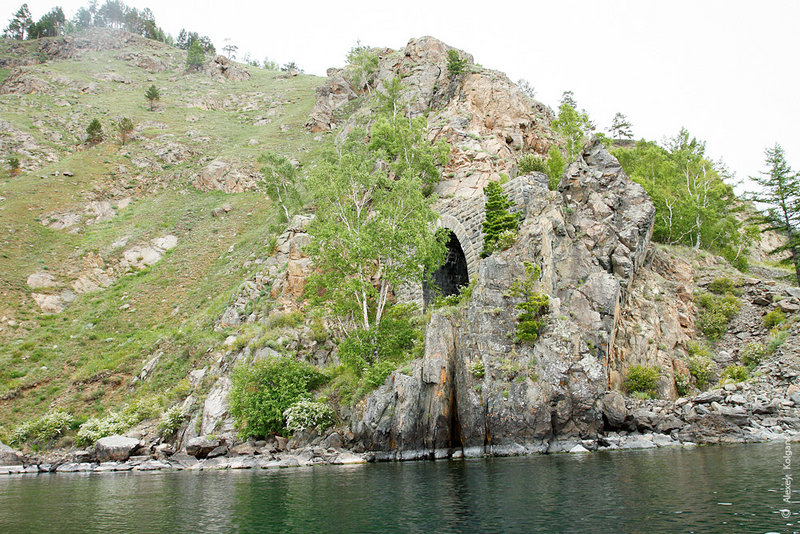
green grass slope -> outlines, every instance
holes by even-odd
[[[166,391],[187,375],[228,332],[214,332],[213,325],[249,271],[245,261],[270,255],[265,245],[279,228],[266,195],[258,191],[228,194],[218,191],[200,191],[191,185],[194,176],[216,158],[255,170],[259,153],[269,149],[306,163],[319,145],[303,127],[314,102],[314,91],[323,80],[312,76],[283,77],[280,73],[249,67],[250,80],[236,82],[218,79],[202,72],[184,73],[185,52],[149,41],[146,47],[88,52],[75,59],[23,66],[24,76],[41,80],[41,92],[0,94],[0,147],[6,154],[19,153],[23,171],[14,176],[6,166],[0,174],[0,317],[0,438],[7,436],[14,425],[58,406],[85,417],[144,394]],[[32,299],[33,290],[25,282],[34,271],[51,273],[64,290],[91,265],[115,266],[125,249],[168,234],[178,237],[178,245],[153,266],[119,278],[108,288],[78,295],[74,303],[60,314],[44,315]],[[55,213],[81,213],[91,201],[114,201],[132,199],[110,219],[87,224],[88,217],[72,228],[55,229],[45,226]],[[144,362],[159,351],[164,353],[155,375],[143,385],[129,386]],[[115,120],[129,116],[138,127],[132,139],[123,147],[112,129]],[[107,139],[91,148],[80,141],[92,118],[101,120]],[[138,67],[130,57],[151,56],[167,68],[152,72]],[[155,111],[150,111],[143,92],[153,83],[162,93]],[[212,217],[211,210],[227,202],[233,209],[223,217]],[[17,68],[0,74],[14,78]],[[10,43],[0,45],[0,58]]]

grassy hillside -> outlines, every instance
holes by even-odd
[[[88,52],[78,59],[51,61],[23,67],[25,76],[40,80],[38,93],[0,95],[0,115],[8,126],[0,135],[0,147],[6,154],[19,153],[22,172],[15,176],[6,165],[0,175],[0,330],[0,437],[18,422],[62,405],[74,414],[93,414],[149,391],[164,392],[207,356],[208,350],[231,332],[213,332],[213,324],[247,274],[246,260],[267,257],[266,244],[279,228],[267,197],[258,191],[229,194],[218,191],[200,191],[192,186],[193,177],[214,159],[221,158],[238,168],[254,171],[259,153],[271,149],[303,163],[311,158],[317,144],[303,126],[314,103],[314,90],[323,80],[310,76],[285,77],[280,73],[249,67],[250,80],[235,82],[201,72],[184,73],[185,52],[149,41],[141,48]],[[175,235],[179,242],[159,263],[133,274],[121,275],[107,288],[82,294],[60,314],[44,315],[33,300],[32,293],[60,293],[91,267],[109,268],[118,264],[124,250],[166,235]],[[147,382],[147,391],[127,387],[147,359],[161,350],[164,354],[154,377]],[[100,119],[107,139],[92,148],[81,141],[92,118]],[[112,130],[115,120],[129,116],[138,128],[124,147]],[[37,290],[27,287],[26,278],[34,272],[51,273],[59,287]],[[115,205],[127,200],[98,222],[85,213],[91,202],[108,201]],[[81,223],[61,230],[45,226],[64,213],[81,214]],[[153,83],[162,93],[155,111],[150,111],[143,92]],[[142,56],[164,64],[166,70],[148,71],[135,65]],[[211,210],[226,203],[232,208],[224,217],[212,217]],[[8,52],[8,42],[2,43],[0,54]],[[16,68],[0,75],[15,77]]]

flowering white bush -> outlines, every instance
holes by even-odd
[[[104,418],[94,417],[90,418],[81,425],[77,433],[76,439],[76,443],[81,446],[88,446],[93,444],[101,438],[120,433],[130,426],[125,418],[119,412],[109,412]]]
[[[76,438],[76,443],[80,446],[88,446],[93,444],[102,437],[119,434],[142,421],[156,415],[158,411],[158,406],[154,399],[141,399],[131,404],[125,404],[120,412],[110,412],[104,417],[94,417],[90,418],[80,426]]]
[[[291,405],[283,414],[286,421],[286,429],[292,432],[314,428],[323,429],[333,424],[334,420],[334,414],[332,409],[325,403],[306,400],[301,400]]]
[[[43,444],[59,437],[69,428],[73,421],[73,417],[69,414],[62,410],[56,410],[37,419],[25,422],[19,425],[14,431],[11,437],[12,444],[20,444],[24,442],[39,444]]]
[[[174,405],[163,414],[158,427],[159,433],[162,438],[166,438],[171,437],[174,433],[181,425],[186,418],[186,416],[179,405]]]

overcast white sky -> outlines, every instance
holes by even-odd
[[[478,64],[506,72],[513,81],[524,77],[535,87],[538,99],[555,109],[563,91],[572,89],[577,100],[601,129],[607,128],[616,111],[624,112],[633,124],[635,136],[659,141],[685,126],[694,135],[706,141],[710,157],[724,160],[741,180],[763,169],[763,148],[778,141],[786,150],[790,164],[800,169],[800,111],[798,58],[800,54],[800,2],[795,0],[725,1],[699,0],[631,1],[585,0],[446,2],[407,0],[391,2],[357,0],[350,2],[291,1],[125,0],[130,7],[150,7],[158,24],[175,37],[182,27],[211,37],[219,51],[227,38],[257,59],[268,57],[282,64],[293,60],[307,72],[324,76],[327,67],[343,65],[346,52],[359,39],[366,45],[402,48],[410,38],[429,34],[472,54]],[[34,19],[60,4],[68,18],[89,0],[27,0]],[[19,4],[4,0],[0,21],[5,23]]]

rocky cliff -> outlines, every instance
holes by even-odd
[[[610,359],[619,328],[621,306],[625,305],[636,275],[646,260],[655,209],[642,188],[628,180],[617,161],[596,141],[589,144],[579,159],[567,168],[558,191],[549,191],[544,175],[524,176],[515,180],[524,182],[524,218],[515,246],[480,261],[472,297],[464,309],[434,315],[427,329],[425,357],[413,364],[411,374],[396,372],[366,402],[360,418],[352,427],[357,440],[363,448],[409,456],[443,456],[459,450],[472,454],[544,451],[553,437],[592,437],[603,427],[598,401],[609,386],[611,371]],[[540,266],[539,291],[550,296],[549,324],[534,345],[513,342],[518,300],[507,294],[514,281],[523,277],[525,261]]]

